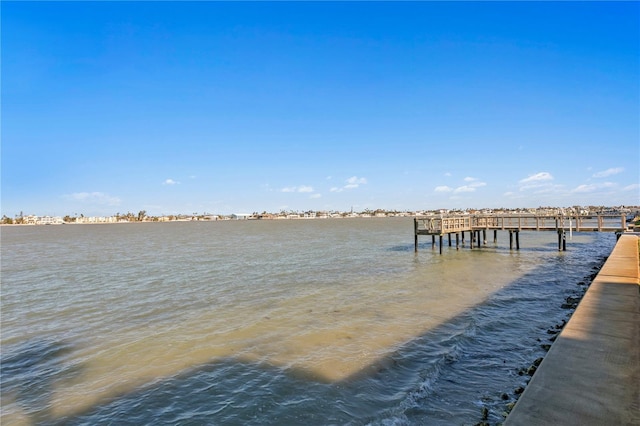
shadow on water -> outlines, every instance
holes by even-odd
[[[285,369],[264,363],[246,362],[238,358],[219,359],[115,397],[69,417],[52,419],[48,410],[52,389],[61,380],[73,376],[73,372],[66,371],[58,361],[71,347],[63,343],[43,340],[30,342],[3,357],[2,368],[3,392],[11,392],[35,424],[91,425],[100,423],[117,424],[232,424],[244,425],[257,424],[386,424],[383,419],[392,419],[391,423],[424,424],[426,418],[436,418],[435,424],[460,424],[459,420],[447,417],[448,406],[452,407],[458,403],[447,399],[437,387],[451,383],[458,388],[476,389],[480,395],[490,395],[488,404],[495,408],[489,420],[498,422],[502,420],[495,407],[506,403],[499,393],[507,394],[508,400],[514,400],[513,389],[527,381],[516,372],[545,353],[549,342],[546,329],[568,312],[556,312],[568,292],[575,292],[577,281],[559,288],[548,265],[541,265],[533,271],[515,280],[479,304],[398,347],[387,355],[340,382],[328,383],[304,370]],[[547,315],[538,308],[542,298],[526,294],[533,285],[553,294],[554,300],[548,303],[554,315]],[[505,380],[497,380],[494,389],[484,390],[485,371],[497,371]],[[468,418],[480,420],[480,403],[473,401]],[[388,248],[394,251],[413,251],[413,244]],[[593,272],[585,269],[578,274]]]
[[[66,342],[43,338],[29,340],[14,347],[3,348],[2,358],[0,362],[0,382],[2,386],[2,399],[9,398],[14,400],[22,409],[32,424],[45,424],[53,420],[51,409],[52,396],[56,387],[67,381],[79,376],[81,372],[80,368],[66,365],[63,359],[73,351],[73,346]]]

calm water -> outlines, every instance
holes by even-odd
[[[432,249],[429,237],[422,237],[419,254],[414,254],[412,219],[371,219],[199,222],[190,223],[1,227],[2,424],[219,424],[392,425],[415,424],[474,424],[480,420],[483,406],[489,409],[489,421],[500,422],[507,403],[514,400],[513,390],[528,380],[517,372],[545,353],[541,345],[549,342],[547,330],[567,318],[568,311],[559,308],[566,297],[580,293],[580,285],[608,255],[616,241],[613,234],[575,233],[566,253],[557,251],[556,233],[520,233],[521,251],[510,251],[506,232],[481,249],[446,247],[442,256]]]

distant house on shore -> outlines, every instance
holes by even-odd
[[[252,214],[247,214],[239,213],[237,214],[233,214],[231,215],[232,219],[237,220],[246,220],[253,216]]]

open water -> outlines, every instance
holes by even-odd
[[[500,423],[507,404],[515,400],[514,390],[529,380],[521,371],[545,353],[544,344],[551,344],[549,330],[568,318],[569,311],[559,308],[567,297],[581,294],[590,275],[600,266],[615,244],[615,234],[575,233],[566,252],[558,252],[555,232],[521,232],[519,251],[509,250],[507,233],[499,233],[496,245],[490,232],[488,245],[479,249],[445,247],[443,255],[432,249],[430,238],[421,236],[419,254],[413,252],[413,224],[410,218],[360,219],[154,223],[99,225],[75,225],[1,228],[1,386],[1,424],[138,425],[300,425],[458,425],[478,423],[486,412],[488,422]]]

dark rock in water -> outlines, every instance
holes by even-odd
[[[524,392],[524,388],[523,387],[519,387],[515,389],[514,392],[515,395],[519,395],[523,393]]]
[[[583,281],[581,281],[576,284],[578,285],[585,285],[587,284]]]
[[[547,344],[542,344],[541,347],[543,350],[548,351],[551,347],[551,345]]]
[[[552,336],[548,339],[553,342],[554,341],[555,341],[558,336],[558,334]]]
[[[532,366],[527,369],[527,375],[532,376],[534,375],[537,370],[537,367],[532,365]]]
[[[484,421],[488,420],[488,417],[489,411],[487,407],[483,407],[482,410],[482,420]]]
[[[501,399],[504,400],[508,400],[509,398],[508,394],[504,393],[501,395]]]
[[[540,365],[543,360],[543,359],[544,358],[540,357],[538,358],[534,361],[533,365],[537,367]]]
[[[570,304],[575,304],[579,303],[580,299],[579,297],[574,297],[570,296],[566,298],[566,302]]]
[[[552,329],[548,329],[547,332],[547,334],[557,334],[558,332],[558,330]]]

